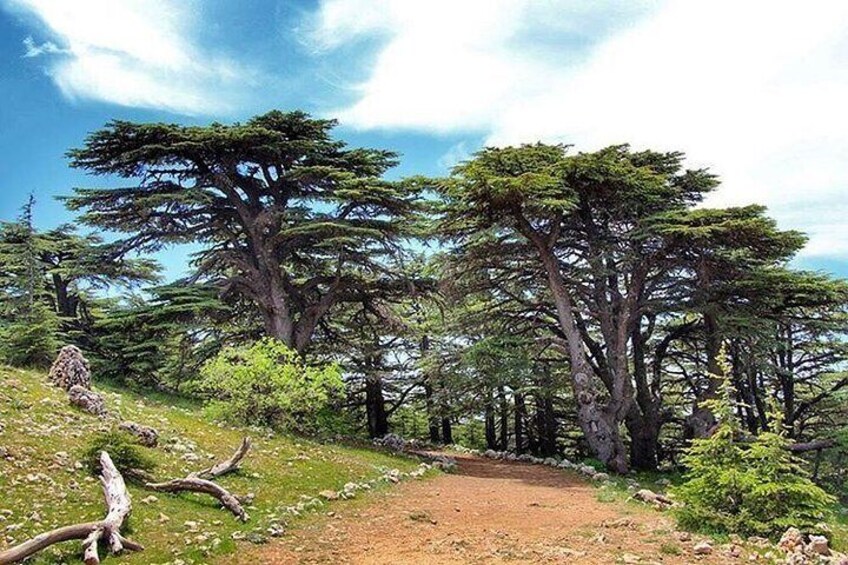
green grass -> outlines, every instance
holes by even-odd
[[[155,476],[162,480],[180,477],[229,456],[245,434],[252,436],[253,446],[239,471],[219,479],[220,483],[236,495],[255,494],[255,499],[247,509],[252,519],[246,524],[239,523],[208,496],[153,493],[135,485],[129,485],[134,507],[126,531],[146,548],[143,553],[122,555],[120,563],[133,564],[169,563],[181,558],[186,564],[209,562],[213,556],[234,552],[237,543],[232,536],[259,539],[273,522],[294,526],[309,514],[294,518],[285,508],[297,504],[303,496],[315,497],[323,489],[339,489],[346,483],[374,479],[387,469],[412,470],[419,464],[415,460],[369,449],[336,444],[329,445],[271,433],[261,429],[239,429],[203,420],[198,404],[160,394],[147,396],[109,386],[97,387],[105,396],[108,408],[123,418],[156,428],[160,435],[160,447],[153,449],[140,448],[156,462]],[[44,373],[0,367],[0,451],[10,455],[0,459],[0,550],[57,526],[102,518],[105,513],[99,481],[74,465],[81,461],[88,439],[95,433],[108,430],[111,425],[69,406],[64,392],[48,385]],[[32,563],[80,562],[80,543],[71,541],[44,551]],[[190,445],[199,460],[187,460],[185,453],[169,446]],[[159,500],[148,503],[141,502],[152,494]],[[67,463],[55,454],[67,453]],[[332,507],[332,502],[319,507],[326,511]]]

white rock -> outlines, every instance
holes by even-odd
[[[819,555],[826,556],[830,555],[831,552],[828,546],[828,540],[826,537],[817,535],[811,535],[809,538],[809,542],[806,547],[807,552]]]
[[[696,555],[710,555],[713,551],[713,546],[708,542],[704,541],[697,544],[693,547],[693,553]]]

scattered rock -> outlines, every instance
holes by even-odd
[[[635,522],[629,518],[623,517],[616,519],[612,520],[608,520],[601,523],[601,526],[605,528],[622,528],[631,529],[635,527]]]
[[[377,438],[372,442],[376,445],[383,446],[398,452],[402,451],[406,448],[407,444],[406,440],[395,434],[387,434],[381,438]]]
[[[708,555],[713,553],[713,547],[709,542],[703,541],[696,544],[693,548],[693,553],[696,555]]]
[[[659,494],[647,489],[641,489],[634,494],[633,498],[652,505],[661,510],[674,506],[674,502],[666,496]]]
[[[799,548],[803,548],[804,543],[803,534],[796,528],[790,527],[783,534],[777,546],[782,550],[788,553],[794,553]]]
[[[182,525],[190,532],[197,532],[199,527],[198,522],[194,521],[187,521]]]
[[[284,535],[285,531],[284,526],[278,523],[272,523],[268,528],[267,532],[269,536],[274,537],[280,537]]]
[[[831,552],[828,546],[828,540],[826,537],[817,535],[813,535],[809,536],[809,542],[806,546],[805,549],[808,553],[817,555],[828,556],[832,553]]]
[[[338,492],[331,490],[324,490],[319,492],[319,496],[326,500],[331,501],[337,500],[341,497]]]
[[[153,428],[130,421],[125,421],[119,424],[119,428],[129,433],[137,438],[140,444],[146,447],[155,448],[158,444],[158,432]]]
[[[71,404],[80,408],[94,415],[104,417],[108,414],[103,397],[99,394],[95,392],[85,388],[80,385],[74,385],[69,388],[68,394],[69,400]]]

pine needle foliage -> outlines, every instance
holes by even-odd
[[[156,465],[153,459],[146,453],[133,436],[121,430],[114,429],[94,435],[89,441],[84,451],[83,456],[84,463],[91,474],[97,476],[101,473],[100,456],[102,451],[108,452],[116,467],[129,480],[137,480],[146,473],[153,471]]]
[[[708,402],[717,420],[715,431],[708,438],[694,439],[683,460],[688,470],[683,483],[672,492],[683,505],[677,510],[677,520],[683,528],[702,532],[747,535],[778,536],[790,526],[807,529],[822,521],[835,500],[811,480],[789,448],[791,443],[784,433],[782,419],[778,411],[773,411],[771,430],[762,432],[752,441],[745,438],[736,415],[736,391],[729,376],[730,368],[723,348],[719,358],[722,385],[718,397]]]

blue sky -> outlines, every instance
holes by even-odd
[[[842,1],[616,0],[319,0],[313,1],[227,0],[0,0],[0,219],[12,219],[30,191],[38,197],[36,220],[43,228],[74,220],[53,197],[78,186],[111,186],[115,179],[90,178],[68,168],[63,154],[111,118],[189,123],[241,120],[272,108],[299,109],[342,120],[337,134],[351,144],[391,148],[404,155],[393,175],[442,173],[482,145],[561,140],[589,150],[613,143],[687,152],[692,166],[708,166],[725,180],[710,205],[767,204],[782,227],[802,229],[812,238],[797,264],[848,276],[848,111],[848,3]],[[171,278],[185,270],[185,251],[172,250],[160,256]]]

